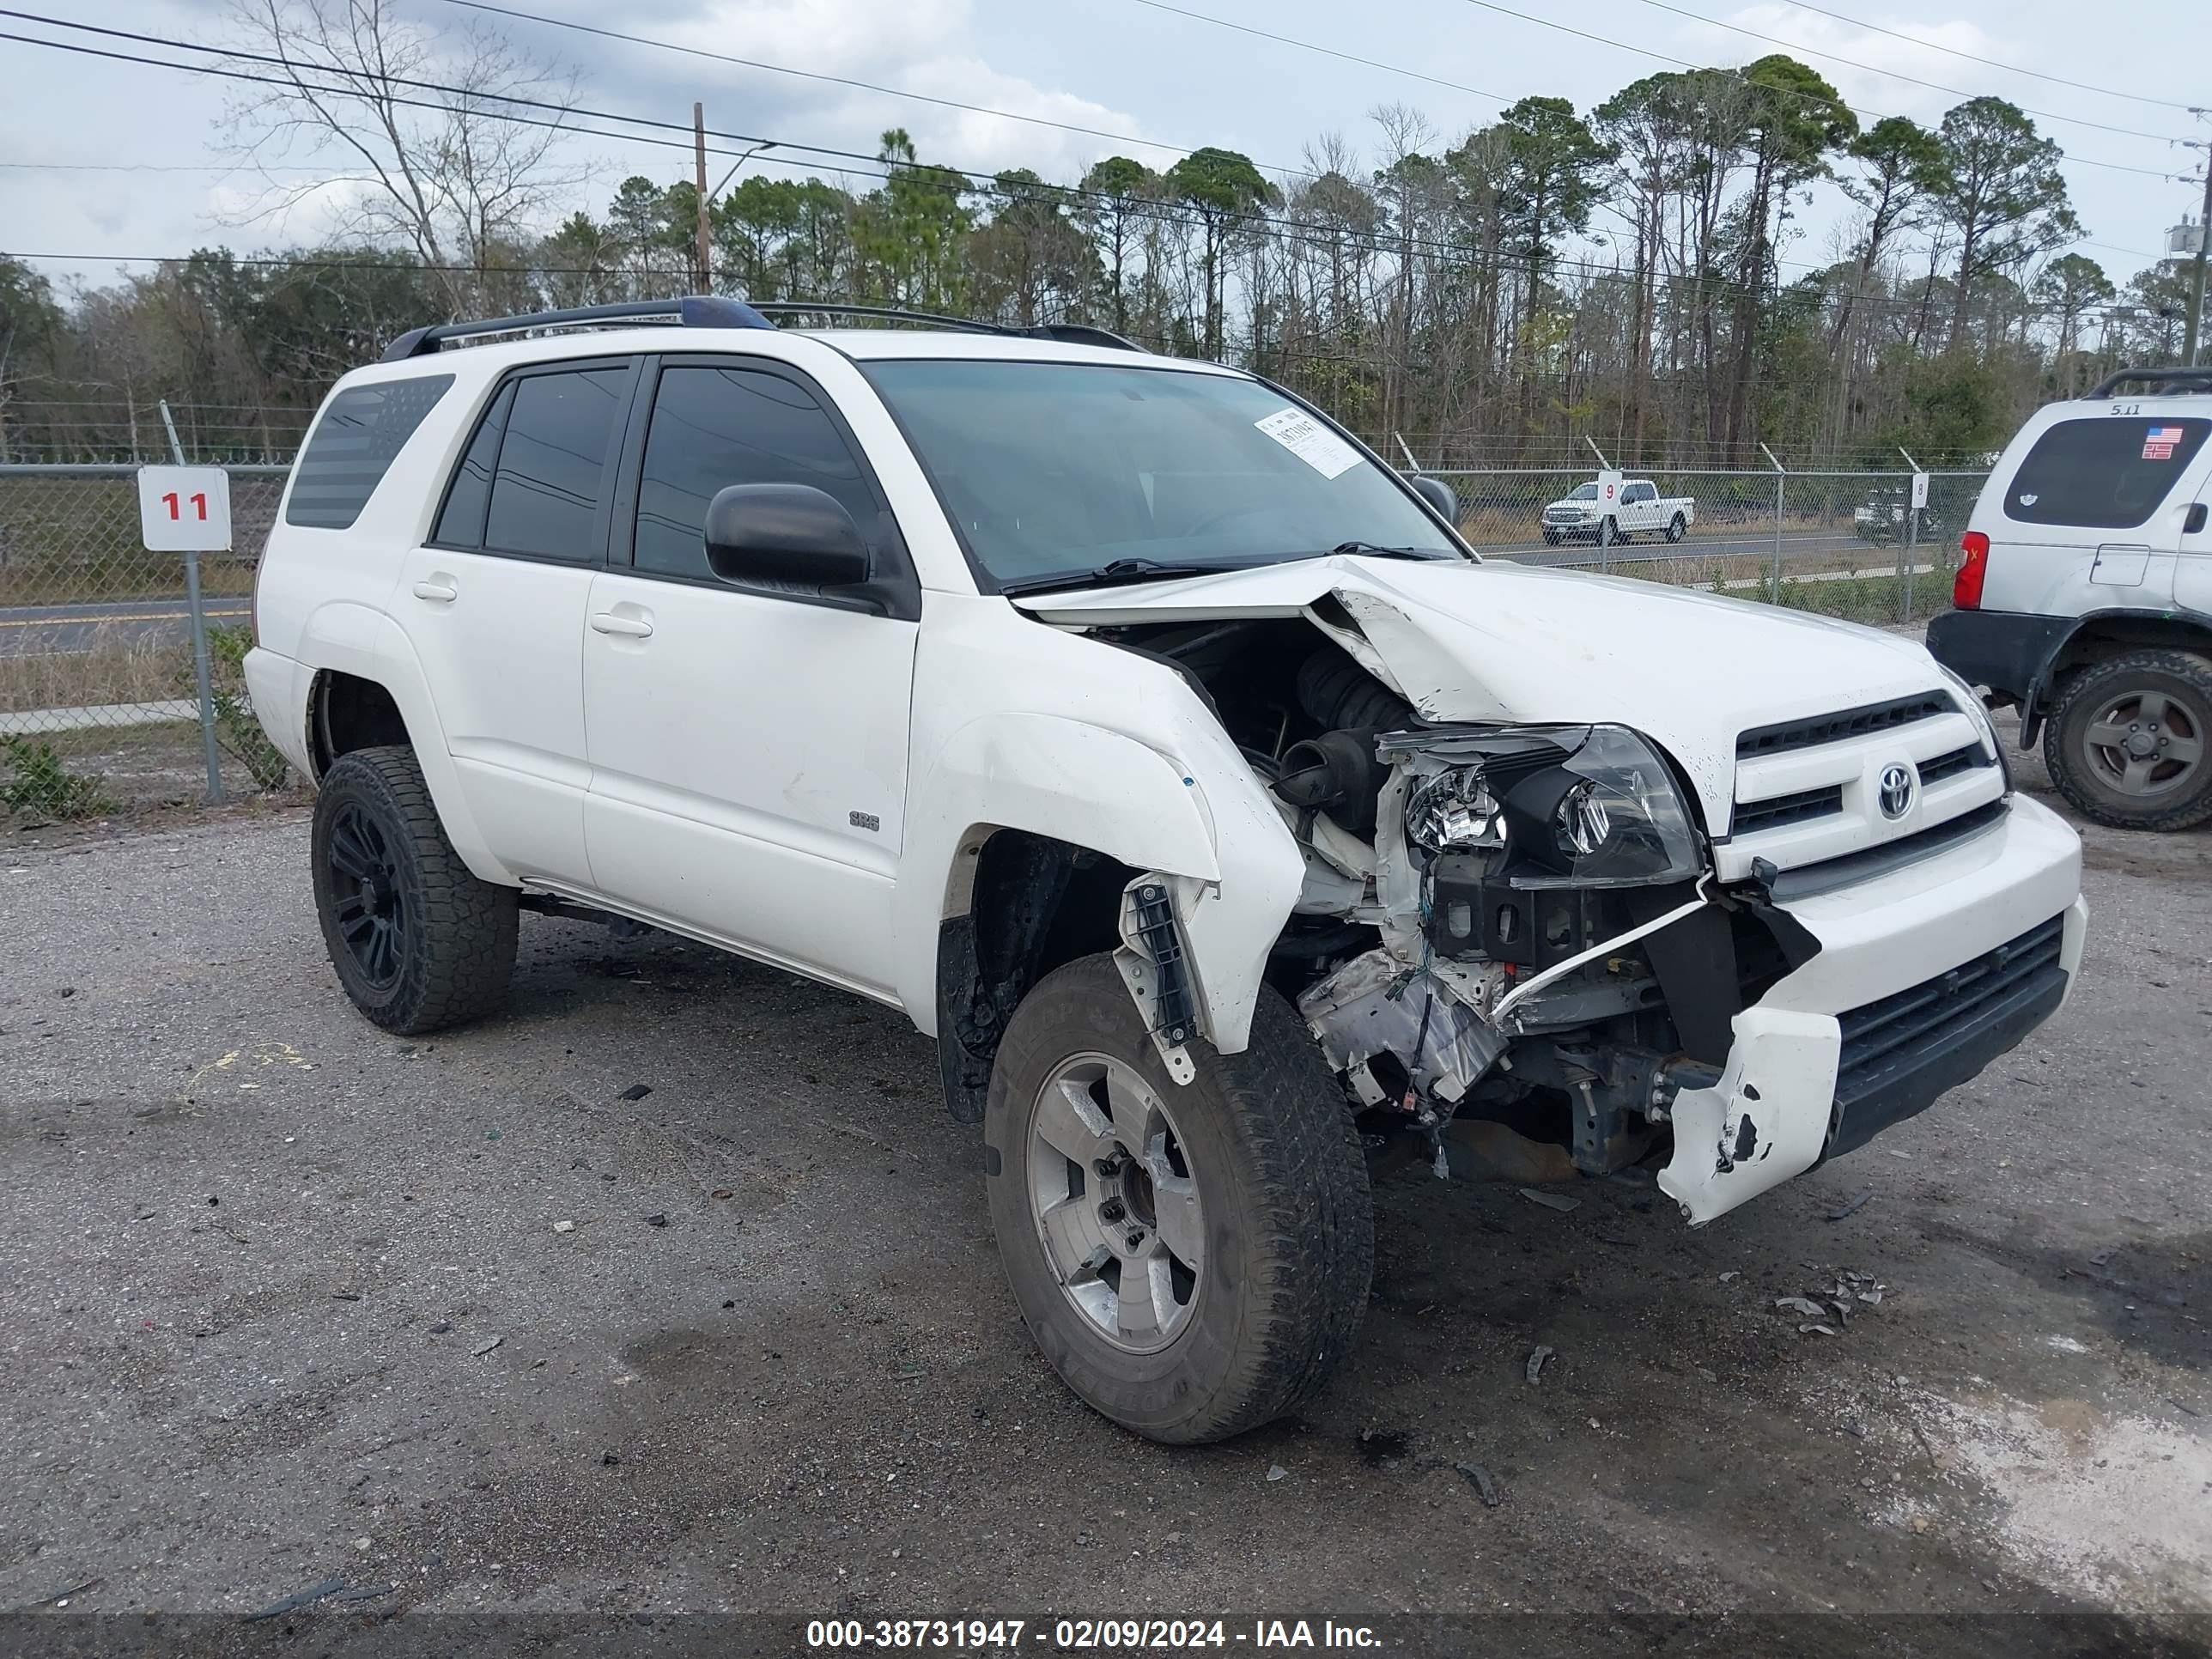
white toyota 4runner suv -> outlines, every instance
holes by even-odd
[[[332,961],[350,999],[380,1026],[414,1033],[490,1013],[506,994],[520,909],[639,921],[893,1005],[937,1041],[951,1114],[982,1125],[982,1167],[1012,1291],[1046,1357],[1076,1392],[1109,1417],[1161,1441],[1212,1440],[1267,1421],[1307,1398],[1355,1339],[1373,1260],[1368,1160],[1401,1148],[1440,1168],[1474,1123],[1592,1177],[1643,1164],[1695,1224],[1863,1142],[1974,1074],[2060,1006],[2082,951],[2077,837],[2010,782],[1981,705],[1915,643],[1829,621],[1625,580],[1483,563],[1458,540],[1449,491],[1395,475],[1312,409],[1244,372],[1149,356],[1091,330],[780,329],[735,301],[697,300],[418,330],[340,382],[318,415],[260,566],[251,693],[269,735],[319,787],[312,834],[313,890]]]

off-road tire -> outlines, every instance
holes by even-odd
[[[1682,514],[1677,513],[1671,520],[1664,534],[1668,544],[1679,544],[1683,540],[1686,528],[1686,524]]]
[[[996,1058],[985,1111],[985,1162],[994,1230],[1016,1303],[1047,1361],[1079,1396],[1110,1419],[1156,1442],[1188,1443],[1222,1440],[1280,1418],[1311,1399],[1355,1341],[1374,1272],[1372,1203],[1364,1152],[1342,1097],[1304,1023],[1276,993],[1262,988],[1247,1050],[1223,1056],[1201,1039],[1188,1045],[1198,1074],[1187,1086],[1172,1080],[1110,956],[1100,953],[1067,964],[1042,979],[1010,1019]],[[1190,1320],[1164,1350],[1133,1355],[1106,1340],[1064,1294],[1035,1221],[1027,1174],[1032,1113],[1042,1086],[1073,1054],[1106,1054],[1127,1064],[1174,1109],[1204,1207],[1206,1258]]]
[[[2185,708],[2200,742],[2212,741],[2212,659],[2186,651],[2143,649],[2113,657],[2076,671],[2063,681],[2045,727],[2043,750],[2047,769],[2062,796],[2087,818],[2112,828],[2178,831],[2212,819],[2212,751],[2197,762],[2195,775],[2175,794],[2148,801],[2124,793],[2100,776],[2085,736],[2101,709],[2131,689],[2155,690]]]
[[[386,1030],[410,1036],[449,1028],[492,1013],[505,1004],[517,951],[518,891],[480,880],[462,862],[443,830],[411,749],[379,746],[343,754],[325,774],[316,801],[312,843],[314,898],[327,949],[347,995],[367,1018]],[[392,895],[407,923],[390,981],[380,984],[365,968],[341,930],[337,915],[341,876],[331,862],[332,827],[349,811],[362,812],[380,832],[390,854]]]

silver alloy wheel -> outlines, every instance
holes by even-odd
[[[2188,789],[2204,762],[2204,733],[2190,704],[2156,690],[2128,690],[2106,701],[2082,733],[2087,757],[2095,775],[2106,787],[2124,794],[2147,798],[2165,796]]]
[[[1202,1285],[1206,1231],[1198,1190],[1184,1158],[1182,1139],[1164,1101],[1139,1073],[1121,1060],[1095,1053],[1073,1055],[1051,1072],[1031,1111],[1026,1182],[1031,1212],[1053,1273],[1070,1302],[1105,1340],[1128,1353],[1152,1353],[1169,1346],[1188,1325]]]

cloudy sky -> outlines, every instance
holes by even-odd
[[[712,127],[866,154],[886,125],[908,127],[924,157],[983,170],[1019,164],[1065,180],[1102,155],[1124,152],[1164,167],[1184,149],[1211,143],[1245,151],[1267,169],[1297,169],[1324,133],[1370,156],[1380,141],[1370,112],[1394,102],[1419,107],[1447,143],[1528,94],[1565,94],[1584,111],[1629,81],[1680,61],[1733,64],[1778,49],[1737,29],[1790,42],[1862,112],[1936,121],[1960,93],[1995,93],[2056,118],[2039,124],[2068,150],[2067,177],[2094,255],[2120,282],[2155,257],[2197,188],[2178,179],[2199,159],[2171,140],[2212,137],[2212,125],[2178,106],[2206,96],[2204,67],[2212,61],[2212,6],[2090,9],[2074,0],[1824,0],[1824,9],[1717,0],[1501,0],[1531,21],[1464,0],[634,0],[621,8],[576,0],[499,0],[511,9],[1004,112],[983,113],[467,11],[448,0],[385,0],[404,17],[433,30],[494,25],[523,51],[574,69],[585,106],[684,122],[702,99]],[[225,87],[177,70],[65,53],[0,40],[0,250],[33,256],[55,279],[108,279],[124,258],[171,255],[220,241],[241,251],[326,229],[331,204],[310,201],[288,224],[244,222],[248,179],[221,170]],[[181,40],[227,39],[222,0],[13,0],[19,9]],[[644,144],[572,140],[568,161],[592,176],[578,205],[595,206],[628,173],[684,177],[689,156]],[[6,32],[190,61],[192,56],[10,18]],[[1796,260],[1822,258],[1841,210],[1831,191],[1808,211]],[[335,170],[336,157],[301,151],[286,178],[304,184]],[[1227,22],[1373,60],[1375,68],[1222,26]],[[2136,97],[2039,80],[1982,58]],[[827,171],[835,162],[792,151],[796,171]]]

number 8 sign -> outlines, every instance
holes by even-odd
[[[228,474],[222,467],[150,465],[139,468],[137,479],[143,544],[150,552],[226,551],[233,545]]]

